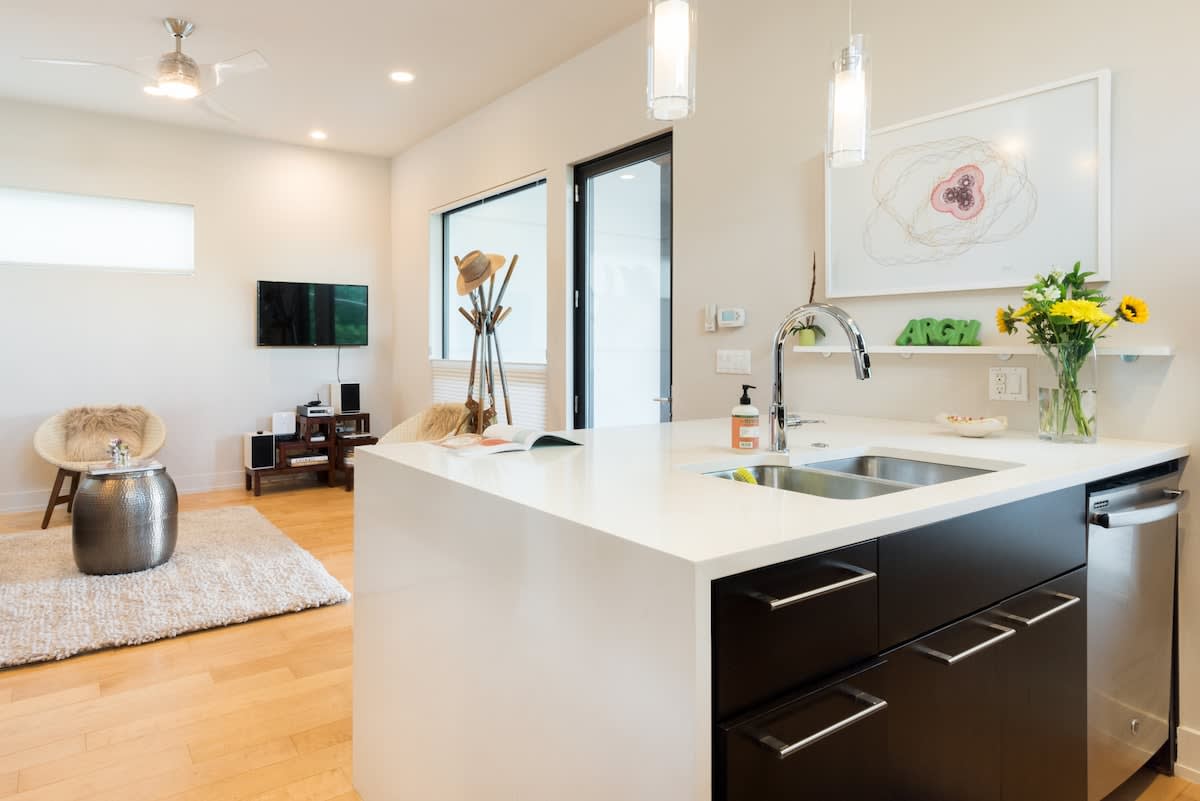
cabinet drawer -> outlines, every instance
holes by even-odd
[[[891,648],[952,621],[973,614],[993,604],[1081,566],[1086,563],[1086,528],[1084,487],[1077,487],[1002,506],[883,538],[879,541],[880,603],[879,639],[881,649]]]
[[[888,798],[887,775],[887,722],[888,706],[880,668],[875,667],[718,732],[718,785],[715,797],[721,801],[882,801]]]
[[[730,577],[714,583],[713,611],[715,720],[723,720],[784,693],[873,657],[878,651],[878,590],[876,542],[870,542]]]

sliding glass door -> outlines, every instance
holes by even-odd
[[[671,135],[667,135],[575,167],[575,353],[575,427],[586,428],[665,422],[671,420],[671,261],[672,198]]]

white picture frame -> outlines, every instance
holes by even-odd
[[[869,162],[858,168],[826,169],[826,296],[836,298],[963,291],[1023,287],[1053,268],[1068,269],[1078,260],[1097,282],[1111,281],[1111,72],[1105,69],[872,131]]]

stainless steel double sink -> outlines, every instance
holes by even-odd
[[[992,468],[970,467],[882,455],[870,454],[797,466],[767,464],[742,468],[751,474],[759,486],[835,499],[863,499],[994,472]],[[735,481],[736,469],[711,472],[704,475]]]

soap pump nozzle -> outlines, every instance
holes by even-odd
[[[749,395],[749,390],[758,388],[753,385],[746,385],[742,385],[742,395],[739,401],[740,405],[752,405],[752,401]]]

